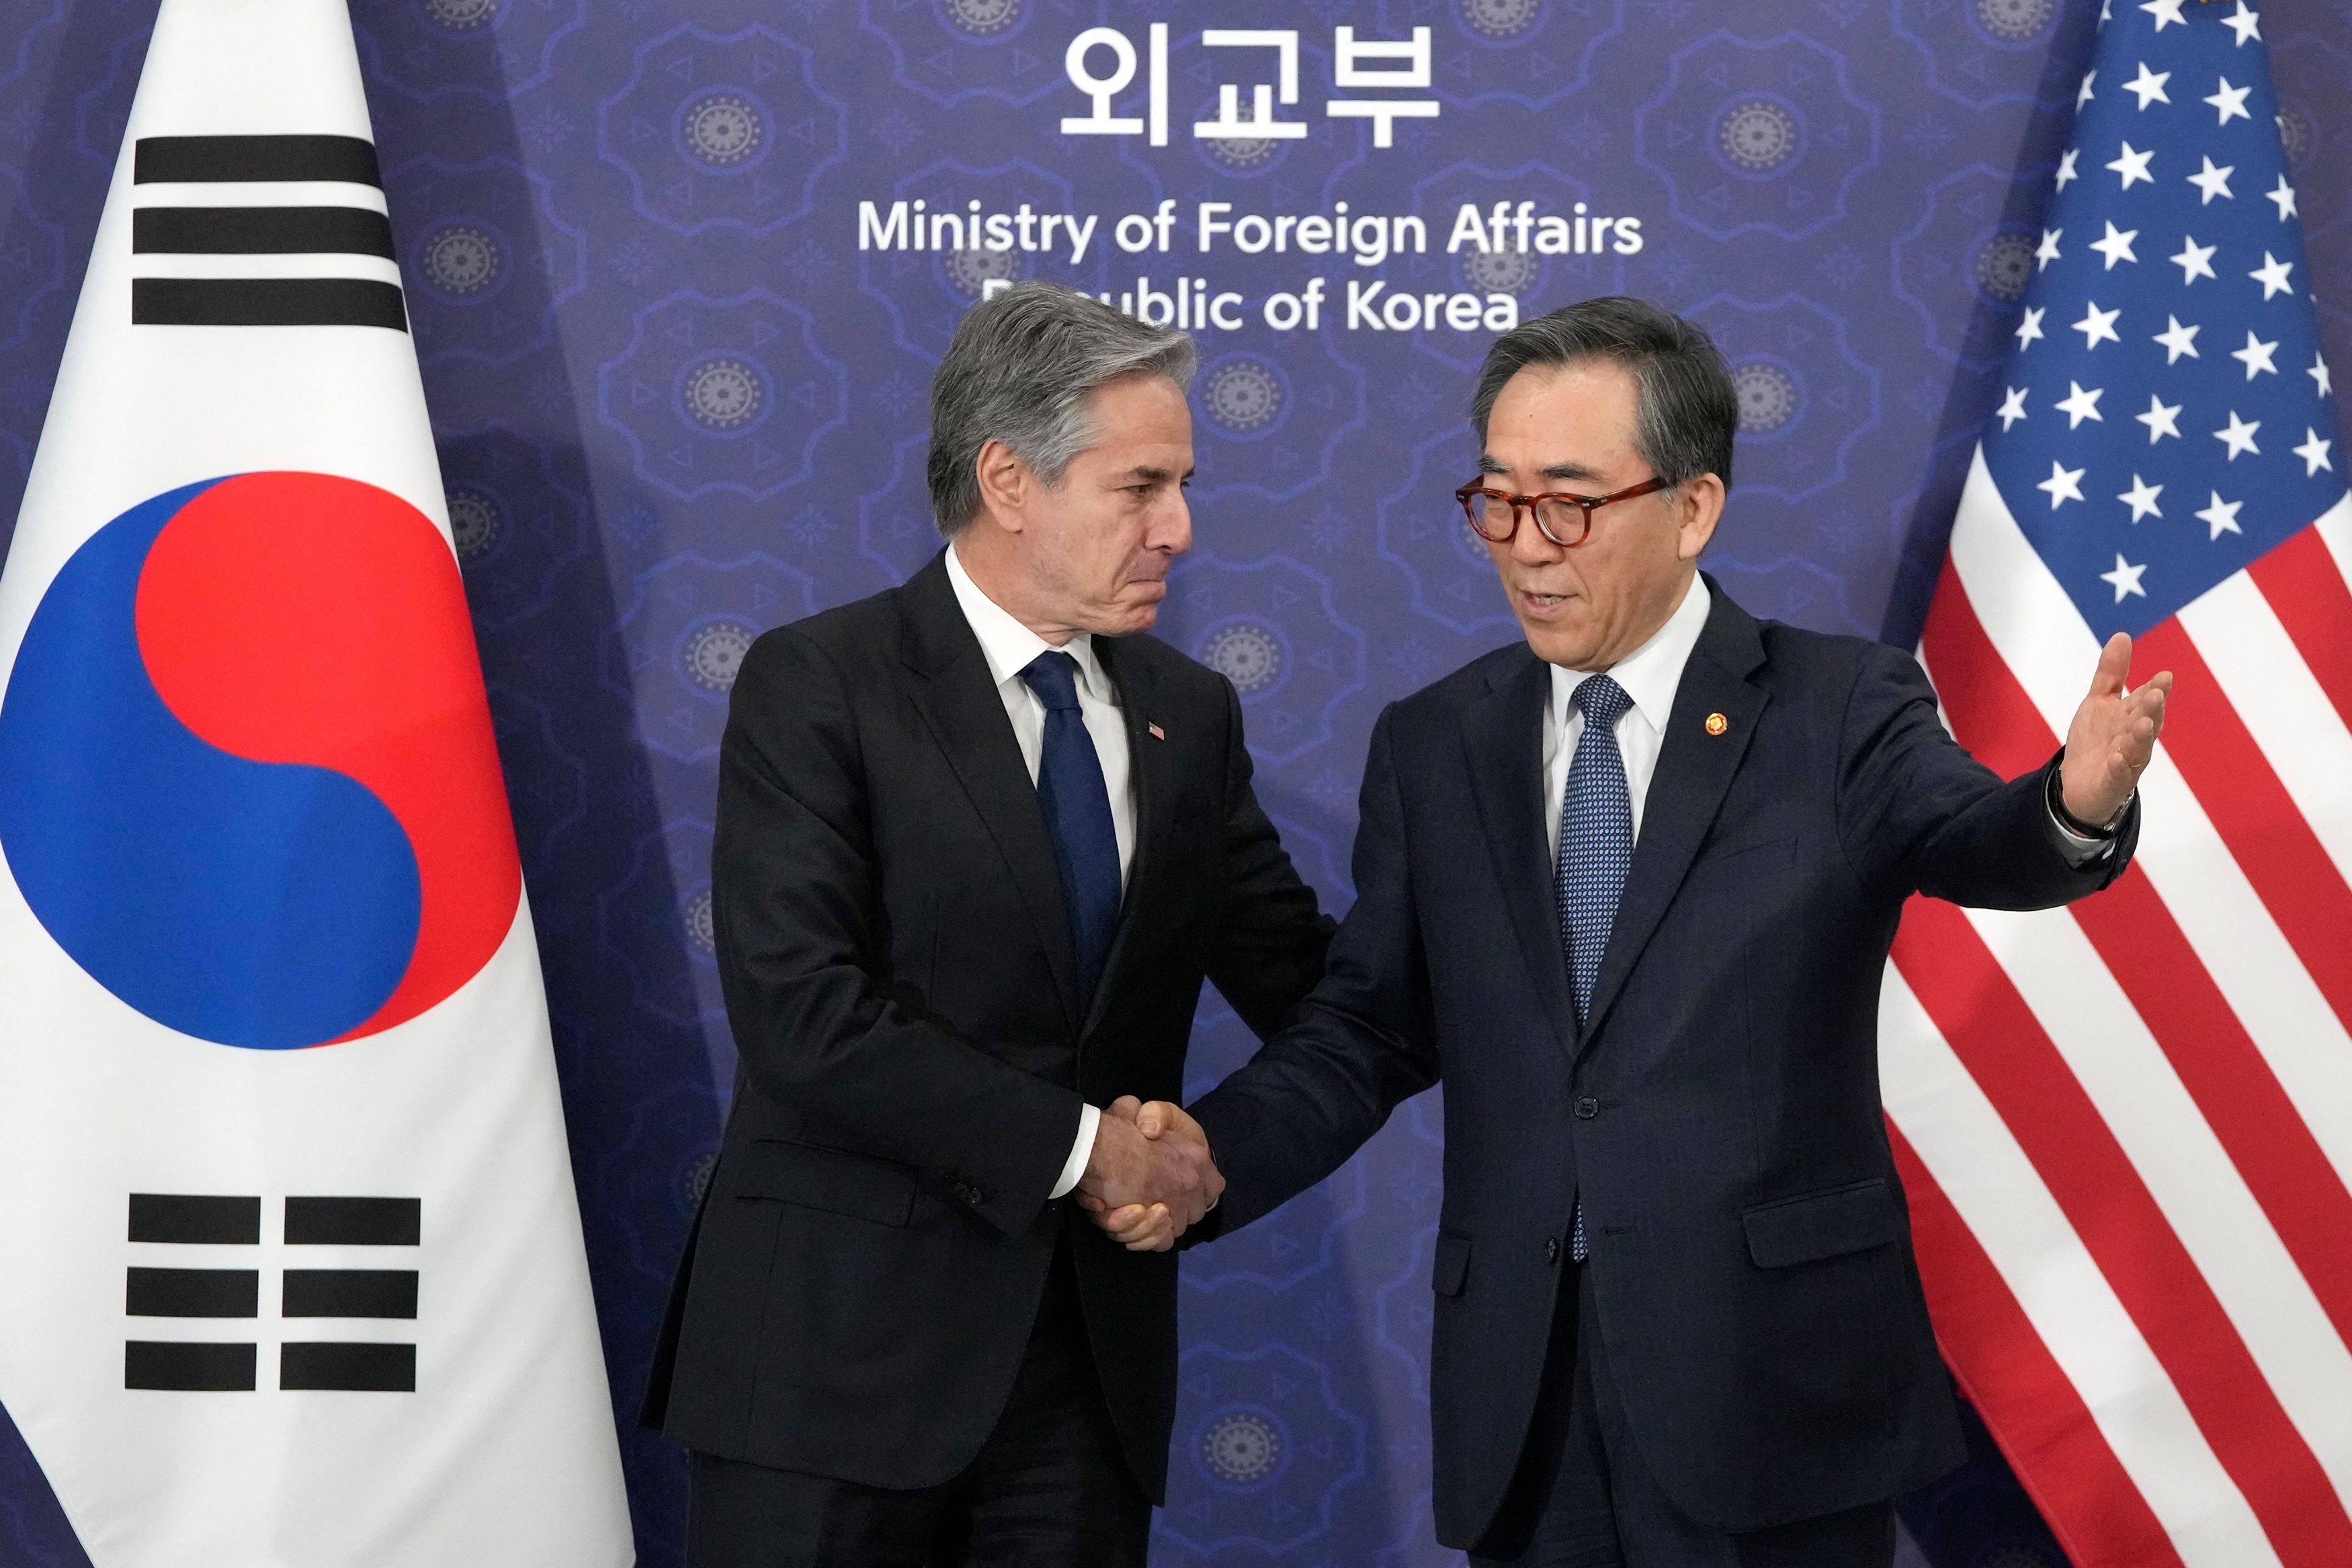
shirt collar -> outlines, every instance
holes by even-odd
[[[946,549],[946,567],[955,596],[981,646],[994,685],[1002,687],[1007,681],[1019,679],[1023,671],[1041,653],[1058,651],[1072,654],[1079,667],[1079,679],[1090,695],[1108,701],[1109,685],[1101,670],[1089,633],[1081,632],[1057,650],[991,599],[969,575],[952,544]]]
[[[1664,734],[1682,673],[1706,623],[1712,599],[1705,580],[1696,574],[1679,606],[1649,639],[1606,672],[1622,688],[1656,733]],[[1552,709],[1558,733],[1564,733],[1569,705],[1575,688],[1595,673],[1552,666]]]

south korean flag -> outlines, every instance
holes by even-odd
[[[631,1562],[631,1532],[570,1166],[535,939],[412,342],[357,60],[342,0],[163,0],[0,589],[0,1399],[96,1568],[593,1567]]]

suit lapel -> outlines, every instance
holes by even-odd
[[[1709,580],[1713,606],[1680,681],[1645,805],[1638,839],[1579,1047],[1592,1038],[1678,888],[1719,809],[1750,741],[1768,695],[1745,678],[1762,663],[1762,649],[1754,620]],[[1707,719],[1716,713],[1725,716],[1721,733],[1710,733]]]
[[[1549,667],[1523,648],[1524,656],[1491,676],[1489,692],[1465,709],[1462,722],[1472,789],[1507,913],[1541,1001],[1559,1041],[1574,1040],[1574,1018],[1551,882],[1544,813],[1541,742],[1544,709],[1550,692]]]
[[[1147,726],[1157,716],[1158,687],[1143,658],[1126,658],[1118,641],[1097,636],[1092,647],[1120,697],[1121,713],[1129,742],[1129,772],[1136,805],[1135,841],[1123,896],[1118,925],[1082,1032],[1090,1031],[1101,1016],[1105,1003],[1126,964],[1132,961],[1138,912],[1153,894],[1162,875],[1167,813],[1172,810],[1174,794],[1165,775],[1167,745],[1148,736]]]
[[[902,659],[919,678],[911,683],[917,705],[1012,873],[1044,948],[1065,1013],[1077,1019],[1075,950],[1055,854],[1045,827],[1038,799],[985,658],[948,580],[943,553],[909,580],[903,591],[905,623]]]

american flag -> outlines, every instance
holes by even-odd
[[[2136,863],[2113,889],[2071,910],[2015,915],[1914,900],[1897,939],[1882,1000],[1882,1076],[1893,1145],[1910,1195],[1921,1267],[1945,1356],[2077,1567],[2345,1568],[2352,1551],[2352,511],[2257,13],[2179,0],[2111,0],[2077,101],[1994,413],[1973,461],[1920,650],[1958,739],[2006,775],[2034,768],[2058,747],[2107,635],[2135,636],[2134,676],[2177,672],[2166,735],[2140,787],[2145,817]]]

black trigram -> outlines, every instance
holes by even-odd
[[[316,1319],[415,1320],[419,1276],[415,1270],[288,1268],[278,1274],[278,1316],[289,1322]],[[259,1269],[133,1266],[126,1270],[126,1313],[134,1318],[257,1320],[260,1315],[262,1279]],[[421,1241],[421,1200],[411,1197],[293,1196],[283,1201],[283,1239],[286,1246],[416,1247]],[[279,1344],[278,1389],[414,1392],[416,1346],[408,1343],[289,1340]],[[128,1240],[147,1245],[259,1246],[263,1200],[254,1197],[133,1193],[129,1197]],[[257,1387],[258,1343],[132,1339],[126,1342],[126,1388],[184,1391],[251,1391]]]
[[[375,278],[320,277],[134,277],[131,283],[133,323],[159,325],[260,326],[356,325],[406,330],[404,298],[398,284]],[[361,205],[308,204],[298,205],[145,205],[132,210],[132,247],[135,255],[235,256],[349,255],[394,258],[391,229],[383,214]],[[332,135],[224,135],[141,138],[134,147],[133,184],[328,182],[382,187],[374,148],[363,139]]]

